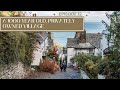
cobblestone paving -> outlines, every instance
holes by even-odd
[[[80,73],[78,71],[71,68],[67,68],[66,72],[62,71],[64,72],[58,71],[53,74],[52,74],[45,72],[39,72],[33,73],[35,74],[31,77],[28,78],[31,79],[80,79]]]

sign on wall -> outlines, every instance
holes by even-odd
[[[50,16],[52,17],[48,16],[50,17],[45,16],[47,17],[0,17],[0,31],[83,31],[84,29],[84,17],[79,16],[73,17],[64,17],[58,16],[60,17],[54,16],[56,17]]]

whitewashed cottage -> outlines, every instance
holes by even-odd
[[[40,62],[40,59],[42,62],[42,56],[46,55],[45,54],[45,51],[47,51],[48,41],[48,39],[47,32],[38,32],[40,33],[36,33],[37,38],[36,42],[36,46],[35,44],[36,48],[33,53],[34,57],[34,59],[32,63],[30,64],[33,66],[38,66]]]
[[[71,64],[72,66],[72,64],[71,60],[74,55],[80,53],[90,54],[94,55],[98,55],[99,54],[100,44],[100,40],[101,34],[99,33],[86,33],[85,31],[83,32],[76,32],[75,37],[73,38],[68,38],[67,41],[67,64],[68,68]]]

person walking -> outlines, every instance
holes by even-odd
[[[65,60],[63,60],[62,67],[63,65],[64,72],[66,72],[67,65],[66,64]]]
[[[62,60],[60,57],[60,65],[61,73],[63,68]]]

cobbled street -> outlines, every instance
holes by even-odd
[[[80,79],[80,73],[78,71],[71,68],[67,68],[66,72],[62,71],[63,72],[59,71],[58,71],[53,74],[51,74],[47,72],[36,72],[31,76],[27,79]]]

